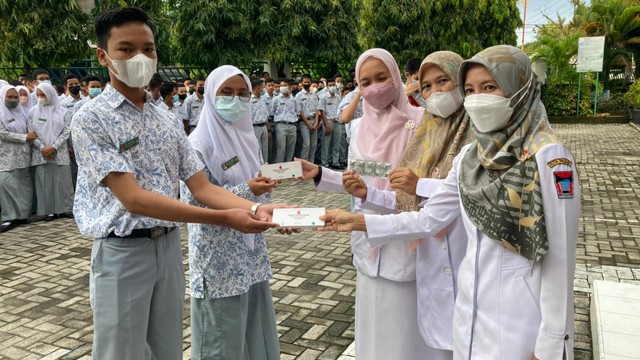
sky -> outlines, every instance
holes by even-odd
[[[558,15],[568,20],[572,18],[574,9],[571,1],[567,0],[528,0],[527,8],[525,30],[524,39],[526,43],[533,41],[535,38],[535,26],[544,24],[548,22],[544,15],[546,15],[553,19],[557,19]],[[521,20],[524,16],[523,5],[524,0],[520,0],[518,4]],[[518,45],[522,44],[522,28],[515,30],[518,37]],[[590,0],[587,0],[586,3],[590,3]]]

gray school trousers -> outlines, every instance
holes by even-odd
[[[277,143],[276,148],[276,155],[275,162],[278,163],[287,162],[292,160],[294,153],[297,134],[297,126],[293,123],[287,123],[277,122],[276,124],[275,122],[276,138]]]
[[[145,359],[168,360],[182,360],[183,310],[185,291],[185,281],[180,240],[179,229],[176,229],[156,239],[146,238],[99,238],[94,240],[91,257],[90,290],[90,301],[93,312],[94,330],[92,359],[97,360],[141,360]]]
[[[274,307],[268,280],[251,285],[247,292],[234,296],[212,299],[198,299],[191,296],[191,360],[280,360],[279,342],[276,324]]]

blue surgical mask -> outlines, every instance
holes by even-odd
[[[101,94],[102,93],[102,89],[100,88],[90,88],[89,90],[88,88],[89,94],[92,98],[94,98]]]
[[[215,106],[218,113],[226,122],[234,123],[238,121],[246,114],[249,109],[249,101],[242,101],[236,96],[230,101],[225,100],[222,96],[216,96]]]
[[[179,103],[180,100],[178,95],[176,95],[178,94],[174,95],[173,99],[174,105]]]
[[[42,83],[51,84],[51,81],[49,80],[40,80],[39,83]]]

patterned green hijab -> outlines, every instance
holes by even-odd
[[[463,207],[473,223],[486,235],[535,263],[549,250],[536,157],[537,151],[547,144],[559,143],[549,126],[544,106],[540,100],[540,85],[532,71],[531,63],[527,55],[513,46],[501,45],[487,48],[461,64],[459,84],[464,84],[467,71],[476,63],[486,68],[507,97],[513,96],[517,91],[526,86],[522,100],[516,105],[506,128],[490,133],[479,133],[472,122],[472,129],[477,139],[463,156],[460,171],[460,190]],[[517,96],[511,102],[512,106],[521,96]]]

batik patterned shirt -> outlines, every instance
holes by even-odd
[[[72,131],[77,162],[79,167],[74,209],[75,220],[82,234],[98,238],[105,237],[112,232],[119,236],[129,235],[134,229],[142,229],[163,226],[169,227],[178,226],[178,223],[150,218],[129,213],[122,204],[103,183],[104,178],[111,172],[132,173],[141,189],[161,194],[174,199],[178,198],[180,180],[186,181],[204,167],[187,140],[183,127],[179,125],[172,114],[153,105],[149,95],[142,111],[110,85],[103,93],[84,106],[73,116]]]
[[[205,298],[210,299],[234,296],[248,292],[250,285],[269,280],[272,275],[264,234],[254,234],[253,248],[245,243],[243,233],[228,227],[205,224],[188,224],[189,238],[190,291],[192,297],[201,299]],[[254,202],[259,200],[253,193],[245,181],[234,186],[222,185],[205,166],[204,172],[208,179],[214,184],[222,187],[236,195]],[[205,207],[194,199],[184,182],[181,186],[181,200],[191,205]],[[201,154],[196,151],[201,161],[204,161]]]

